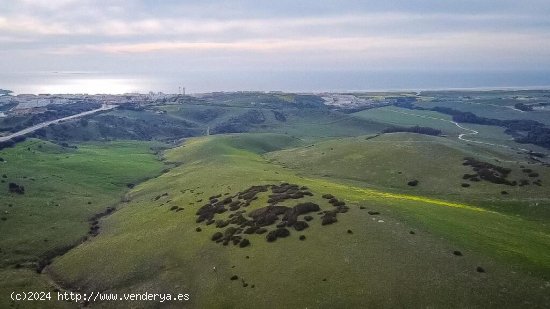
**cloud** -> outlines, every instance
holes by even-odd
[[[309,16],[297,18],[266,18],[262,19],[252,18],[223,20],[206,18],[136,18],[126,19],[101,16],[94,16],[91,21],[73,20],[61,20],[22,15],[0,17],[0,30],[6,33],[13,33],[25,36],[53,35],[60,36],[97,36],[145,36],[204,35],[224,34],[233,37],[246,34],[278,36],[293,34],[300,34],[305,35],[323,33],[329,30],[334,33],[343,34],[347,32],[379,33],[384,34],[395,32],[426,32],[435,31],[492,28],[506,29],[521,26],[520,30],[525,30],[545,24],[550,28],[550,21],[546,18],[535,18],[525,15],[514,15],[494,14],[476,15],[452,14],[419,14],[388,12],[386,13],[374,13],[322,16]]]
[[[346,1],[326,0],[280,1],[226,0],[181,1],[125,0],[16,0],[3,2],[0,14],[0,64],[6,72],[16,72],[24,68],[58,71],[67,70],[83,70],[102,71],[114,68],[120,71],[170,71],[175,69],[168,59],[179,62],[182,67],[198,70],[233,69],[262,67],[277,70],[301,68],[305,70],[316,68],[339,69],[429,68],[430,70],[472,68],[485,69],[506,68],[523,69],[550,68],[550,2],[541,0],[511,1],[467,0],[454,2],[435,0],[403,1],[392,0],[376,1],[350,0]]]

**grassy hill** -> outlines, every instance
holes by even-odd
[[[165,154],[166,161],[179,165],[161,176],[138,185],[128,194],[129,202],[112,215],[101,220],[101,234],[57,259],[45,272],[66,288],[94,291],[191,293],[191,301],[185,304],[196,308],[244,307],[426,307],[486,307],[519,306],[544,307],[550,304],[544,278],[550,278],[550,231],[546,225],[509,214],[492,211],[471,204],[428,197],[428,190],[417,192],[409,190],[399,193],[346,181],[346,174],[356,175],[358,169],[327,160],[342,169],[327,178],[308,171],[309,162],[321,162],[319,151],[327,153],[336,145],[349,147],[363,140],[369,147],[349,148],[347,157],[340,162],[359,160],[372,148],[372,159],[397,157],[416,152],[411,147],[414,143],[431,144],[449,157],[449,163],[456,157],[458,169],[462,168],[460,147],[448,142],[398,134],[388,136],[385,143],[363,138],[325,142],[318,145],[295,148],[301,142],[293,138],[275,134],[241,134],[204,137],[192,139]],[[290,235],[269,243],[265,237],[275,230],[274,224],[266,226],[266,234],[240,234],[251,243],[243,248],[229,244],[225,246],[210,240],[217,231],[228,233],[229,227],[216,227],[238,215],[238,210],[244,210],[247,220],[255,213],[264,213],[272,187],[260,192],[245,206],[216,215],[214,224],[197,223],[199,209],[213,197],[237,199],[250,186],[279,185],[283,183],[295,184],[313,195],[279,201],[278,205],[292,207],[299,203],[316,203],[324,213],[313,211],[307,229],[299,231],[294,227],[288,228]],[[332,194],[350,209],[336,213],[337,222],[323,226],[324,217],[338,208],[330,204],[323,194]],[[436,154],[418,154],[425,164],[433,162]],[[287,167],[269,162],[274,159],[288,158]],[[373,170],[393,172],[393,167],[381,165]],[[402,172],[415,172],[413,167],[402,165]],[[418,184],[419,189],[431,180],[427,177]],[[282,148],[294,148],[270,154],[265,153]],[[116,307],[115,303],[102,303],[102,307]],[[155,307],[156,303],[143,303],[145,307]],[[375,148],[392,146],[384,152]]]
[[[508,177],[515,180],[526,179],[533,181],[537,179],[550,179],[550,168],[538,165],[533,165],[523,160],[519,155],[503,154],[497,151],[489,151],[474,145],[441,137],[430,136],[411,133],[390,133],[377,136],[365,136],[337,139],[320,142],[299,148],[270,153],[268,157],[277,163],[305,174],[354,182],[364,186],[380,189],[441,197],[468,202],[473,200],[496,199],[506,200],[528,198],[537,198],[547,202],[547,184],[543,182],[541,186],[534,185],[522,186],[511,186],[484,181],[474,182],[463,179],[463,174],[473,174],[472,167],[463,165],[464,158],[473,156],[485,162],[512,169]],[[538,173],[536,178],[530,177],[522,170],[527,167]],[[418,180],[419,184],[413,187],[407,184],[412,180]],[[510,194],[503,196],[500,191],[506,191]],[[462,183],[468,183],[469,187],[461,187]]]
[[[231,94],[215,94],[201,99],[185,100],[181,102],[151,102],[144,106],[123,106],[115,110],[52,126],[38,130],[34,135],[39,138],[64,142],[69,141],[73,142],[115,140],[159,140],[168,142],[194,136],[205,136],[208,131],[213,134],[255,132],[264,133],[278,133],[309,140],[346,136],[353,136],[379,132],[388,126],[377,121],[354,117],[338,111],[328,109],[317,96],[282,94],[233,93]]]
[[[52,290],[44,277],[36,273],[51,259],[67,251],[88,236],[92,217],[118,204],[129,186],[161,173],[163,165],[156,157],[151,147],[156,148],[163,145],[157,143],[131,142],[90,143],[67,147],[35,139],[30,139],[12,148],[3,149],[0,155],[3,160],[0,164],[1,187],[0,192],[0,234],[10,236],[0,238],[0,294],[7,295],[14,290],[35,288],[39,290]],[[9,191],[9,182],[25,188],[23,194]],[[2,297],[0,301],[0,307],[7,307],[8,298]]]
[[[320,97],[311,95],[242,92],[218,93],[132,105],[36,131],[36,137],[0,151],[0,235],[0,241],[0,308],[22,305],[1,296],[16,291],[60,289],[79,292],[189,293],[192,299],[186,303],[120,302],[91,303],[92,308],[147,307],[234,308],[276,308],[455,307],[459,308],[550,307],[550,197],[548,193],[550,170],[541,154],[537,157],[521,147],[547,153],[544,149],[514,142],[503,127],[468,123],[460,127],[451,122],[452,117],[439,112],[407,108],[388,106],[359,111],[325,107]],[[481,115],[507,119],[521,112],[511,109],[517,101],[535,105],[544,94],[474,92],[467,94],[426,92],[420,95],[403,93],[418,107],[446,106],[464,110],[475,107]],[[442,136],[381,132],[388,127],[430,127],[442,131]],[[33,308],[74,307],[86,305],[60,302],[24,303]],[[390,94],[358,94],[360,98],[382,100]],[[541,109],[521,114],[539,117],[547,111]]]

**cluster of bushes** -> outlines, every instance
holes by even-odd
[[[293,197],[300,192],[300,198],[306,195],[314,195],[305,187],[301,187],[295,184],[283,183],[279,185],[269,185],[253,186],[232,196],[219,194],[210,197],[208,202],[197,210],[197,223],[203,222],[207,225],[215,224],[216,228],[225,228],[225,232],[217,232],[211,236],[211,240],[224,245],[232,243],[241,247],[250,246],[250,241],[241,235],[262,234],[266,233],[266,241],[272,242],[279,238],[287,237],[290,233],[289,228],[293,228],[297,231],[301,231],[309,227],[308,221],[314,220],[310,213],[318,212],[322,216],[322,225],[330,224],[336,222],[337,213],[345,213],[349,209],[344,202],[329,194],[322,195],[336,209],[321,211],[320,205],[310,202],[303,202],[291,207],[275,204]],[[248,207],[252,201],[257,199],[259,193],[267,191],[271,188],[270,205],[255,209],[245,216],[245,210],[239,210],[240,207]],[[227,220],[215,220],[215,215],[231,211]],[[268,231],[267,227],[276,224],[276,230]],[[201,232],[201,228],[197,226],[196,231]],[[299,216],[304,216],[302,221]]]
[[[435,129],[435,128],[416,126],[412,126],[414,127],[391,127],[386,129],[381,132],[384,133],[406,132],[421,134],[434,136],[438,136],[442,134],[441,130]]]
[[[253,125],[264,123],[266,119],[262,111],[255,109],[246,112],[240,115],[231,118],[226,121],[215,126],[212,132],[217,134],[224,133],[238,133],[250,131],[249,130],[252,124]]]
[[[186,116],[190,117],[191,119],[205,123],[209,122],[213,120],[226,113],[226,110],[222,109],[215,109],[212,108],[208,109],[200,110],[194,109],[186,110]]]
[[[52,262],[55,257],[61,256],[63,255],[84,241],[86,239],[82,239],[72,244],[54,248],[46,252],[40,256],[36,264],[36,272],[38,273],[42,273],[42,272],[46,266],[48,266]]]
[[[25,193],[25,187],[12,182],[11,181],[8,185],[8,189],[10,193],[23,194]]]
[[[424,108],[419,107],[413,104],[417,101],[415,97],[396,97],[394,102],[393,105],[397,107],[409,109],[413,110],[417,109],[418,110],[423,110]]]
[[[524,111],[533,111],[533,107],[531,105],[527,105],[523,103],[516,103],[514,106],[516,109]]]
[[[274,115],[275,119],[281,122],[286,122],[287,119],[284,113],[283,112],[275,111],[277,110],[272,110],[272,111]]]
[[[126,117],[109,114],[103,114],[92,117],[86,117],[80,120],[47,127],[36,131],[34,136],[60,141],[75,141],[105,139],[120,139],[151,140],[156,139],[167,140],[199,135],[202,131],[193,124],[182,120],[170,118],[163,115],[156,115],[147,119]]]
[[[517,185],[517,181],[509,181],[507,178],[511,171],[511,169],[499,166],[486,162],[480,161],[470,157],[464,158],[463,166],[471,166],[472,170],[477,173],[473,174],[464,174],[463,179],[472,181],[476,181],[485,180],[497,184],[503,184],[513,186]]]
[[[22,136],[18,136],[3,142],[0,142],[0,150],[2,150],[6,148],[14,147],[17,143],[22,142],[26,140],[26,137]]]
[[[314,195],[308,191],[306,187],[301,188],[297,185],[283,184],[279,186],[273,186],[272,189],[273,194],[269,195],[268,203],[273,204],[280,202],[290,199],[298,199],[302,198],[307,195],[308,196]]]
[[[542,127],[535,127],[528,131],[526,135],[521,137],[516,137],[515,140],[520,143],[528,143],[536,145],[550,149],[550,128]]]

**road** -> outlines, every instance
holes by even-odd
[[[441,118],[434,117],[422,115],[395,110],[389,109],[389,111],[403,114],[416,117],[437,120],[446,122],[451,123],[463,130],[468,131],[468,133],[462,133],[458,135],[458,139],[462,141],[493,146],[507,148],[513,148],[506,145],[496,144],[485,142],[468,139],[464,138],[466,136],[474,136],[480,133],[475,130],[467,128],[454,121]],[[528,151],[527,149],[519,148],[519,149],[524,151]]]
[[[68,120],[74,119],[102,111],[113,109],[116,106],[112,105],[103,104],[101,108],[96,109],[69,116],[62,118],[45,122],[29,127],[17,132],[13,133],[9,135],[0,137],[0,142],[8,141],[13,138],[25,135],[33,132],[40,129],[48,126],[54,124]]]

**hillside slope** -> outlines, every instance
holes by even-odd
[[[92,241],[87,242],[59,258],[47,269],[47,273],[63,286],[72,290],[91,291],[190,293],[192,298],[186,305],[195,308],[215,307],[270,308],[293,307],[488,307],[517,306],[544,307],[550,304],[548,288],[542,278],[550,276],[550,230],[542,224],[460,203],[455,203],[411,193],[396,193],[364,188],[335,179],[300,173],[269,162],[262,154],[280,148],[296,147],[296,139],[272,134],[241,134],[205,137],[188,140],[185,144],[166,153],[166,161],[178,162],[178,166],[161,176],[138,185],[129,195],[129,202],[117,212],[101,221],[101,233]],[[284,217],[264,216],[270,193],[288,185],[284,183],[296,184],[299,191],[311,194],[274,201],[275,205],[293,207],[298,203],[315,203],[321,210],[306,213],[312,218],[299,215],[297,220],[307,222],[308,228],[287,227],[289,235],[268,243],[271,233]],[[242,247],[228,242],[227,247],[210,239],[218,232],[228,233],[232,225],[221,227],[242,211],[245,220],[267,220],[266,234],[236,232],[251,243]],[[267,191],[259,191],[245,203],[240,197],[252,186],[262,186]],[[201,208],[205,203],[226,209],[221,214],[201,212],[212,208]],[[330,194],[347,205],[337,207],[330,204],[325,194]],[[213,224],[200,220],[201,213],[213,215]],[[327,216],[334,216],[338,221],[323,225]],[[232,201],[220,204],[209,197],[221,200],[231,196]],[[117,307],[111,303],[101,303],[101,307]],[[139,306],[156,307],[156,303],[144,303]],[[242,201],[233,206],[235,210],[227,209],[236,200]]]

